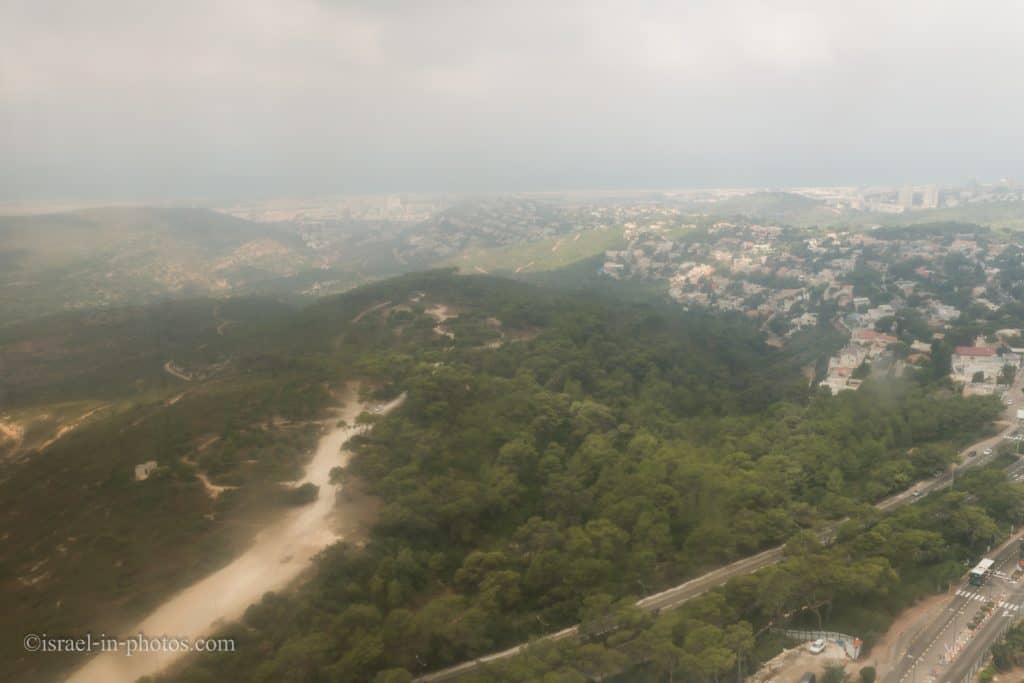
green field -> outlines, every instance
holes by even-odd
[[[480,272],[478,268],[488,273],[523,273],[554,270],[606,251],[624,248],[626,243],[620,231],[609,229],[580,232],[513,247],[504,247],[470,250],[446,261],[443,265],[458,267],[464,273]]]

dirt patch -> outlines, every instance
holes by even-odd
[[[444,304],[437,304],[423,311],[428,315],[434,318],[438,323],[442,323],[447,320],[456,317],[457,313],[450,307]]]
[[[24,437],[24,427],[15,422],[0,420],[0,442],[9,440],[14,442],[15,446],[19,446]]]
[[[192,379],[191,375],[186,373],[175,364],[173,360],[167,360],[162,368],[169,374],[184,381],[191,381]]]
[[[108,407],[107,405],[102,405],[87,412],[75,420],[65,425],[60,426],[54,436],[42,444],[39,448],[40,451],[44,450],[67,434],[76,429],[92,415]]]
[[[819,678],[827,665],[846,665],[847,673],[856,674],[851,661],[837,644],[829,642],[822,653],[814,654],[809,651],[807,643],[784,651],[768,662],[749,678],[750,683],[799,683],[800,678],[807,672],[814,672]]]
[[[218,435],[210,435],[204,438],[196,447],[196,452],[202,452],[210,446],[220,440],[221,437]]]
[[[993,683],[1024,683],[1024,667],[1016,667],[1007,672],[997,674],[993,679]]]
[[[236,489],[238,487],[232,486],[226,486],[216,485],[212,483],[206,474],[198,472],[197,477],[203,485],[205,492],[210,498],[215,500],[226,490]]]
[[[442,336],[446,336],[453,340],[455,339],[454,333],[444,328],[443,325],[446,320],[454,318],[458,315],[453,309],[444,304],[437,304],[427,309],[424,312],[435,319],[437,323],[433,329],[434,333]]]
[[[879,677],[887,675],[891,672],[913,638],[923,625],[934,619],[935,614],[945,608],[950,598],[949,592],[928,597],[902,612],[869,652],[862,654],[861,660],[875,663]]]

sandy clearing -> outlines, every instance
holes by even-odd
[[[447,320],[457,317],[457,313],[451,308],[444,304],[437,304],[427,309],[424,312],[435,319],[437,323],[433,329],[434,333],[441,336],[445,336],[453,340],[455,339],[454,333],[449,330],[444,329],[443,324]]]
[[[14,442],[15,446],[19,445],[22,441],[24,437],[24,427],[15,422],[0,420],[0,441],[6,440],[10,440]]]
[[[330,483],[330,471],[337,466],[344,466],[351,454],[342,448],[347,441],[367,427],[354,424],[356,416],[370,409],[377,414],[386,414],[402,403],[404,395],[378,408],[357,400],[355,388],[349,387],[344,407],[325,422],[330,426],[321,438],[314,455],[297,485],[312,483],[320,487],[320,494],[315,501],[299,509],[290,511],[260,531],[251,547],[226,566],[171,597],[156,609],[125,636],[141,633],[150,637],[197,638],[209,635],[220,626],[241,617],[247,607],[261,599],[266,592],[282,590],[297,579],[321,550],[339,539],[331,524],[331,516],[338,488]],[[158,673],[179,659],[182,652],[141,653],[128,658],[118,651],[97,654],[67,680],[73,683],[106,683],[120,681],[133,681],[142,676]],[[336,426],[340,418],[345,426]]]

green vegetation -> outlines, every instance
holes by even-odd
[[[627,600],[608,606],[584,620],[585,637],[577,642],[539,643],[515,658],[489,664],[463,680],[473,683],[500,681],[507,683],[543,680],[585,680],[589,678],[646,683],[668,680],[738,681],[782,648],[769,629],[785,622],[817,628],[820,622],[839,631],[862,634],[867,648],[885,631],[895,615],[925,595],[944,588],[962,574],[964,561],[976,559],[991,543],[1001,538],[1007,522],[1024,514],[1020,486],[1008,483],[1001,471],[991,468],[966,476],[963,490],[943,493],[885,516],[864,507],[842,525],[834,541],[824,546],[810,533],[797,534],[787,545],[787,558],[781,563],[735,580],[660,616],[640,612]],[[840,669],[830,674],[838,679],[846,674]]]
[[[456,266],[466,273],[479,268],[487,272],[506,273],[552,271],[611,249],[622,249],[626,243],[620,230],[602,229],[568,234],[512,247],[495,247],[467,251],[447,261],[446,265]]]
[[[110,407],[4,473],[0,572],[5,576],[4,660],[10,676],[45,678],[73,662],[25,658],[14,636],[28,624],[51,633],[122,630],[165,596],[227,561],[267,516],[318,495],[314,488],[284,490],[298,475],[339,388],[356,378],[374,398],[408,397],[392,415],[360,415],[375,428],[349,443],[357,455],[341,476],[380,500],[380,514],[365,547],[341,543],[322,553],[311,580],[291,595],[268,595],[230,629],[240,653],[199,659],[178,676],[182,680],[399,680],[581,621],[586,640],[576,645],[539,647],[540,659],[509,662],[508,680],[540,680],[539,671],[596,677],[627,671],[646,677],[665,670],[709,680],[748,671],[775,647],[763,629],[783,621],[844,626],[871,638],[898,607],[955,576],[963,560],[997,535],[997,524],[1019,513],[1014,491],[994,473],[963,478],[963,490],[882,517],[868,505],[949,463],[964,440],[982,431],[1002,407],[996,398],[960,398],[932,384],[866,381],[859,392],[810,393],[801,369],[816,360],[815,345],[835,333],[811,329],[784,350],[772,349],[745,317],[682,311],[668,304],[614,301],[600,292],[557,292],[507,280],[437,271],[385,280],[297,311],[253,300],[237,303],[226,329],[209,301],[143,308],[92,318],[91,328],[55,317],[4,330],[3,345],[24,348],[8,386],[11,412],[38,410],[55,397],[104,400]],[[720,564],[789,540],[787,560],[658,618],[629,607],[635,599]],[[832,544],[821,546],[815,531],[847,516]],[[158,466],[148,479],[136,482],[133,467],[152,459]],[[197,474],[234,489],[208,496]],[[49,369],[46,353],[66,370]]]
[[[559,297],[536,301],[531,288],[491,280],[439,275],[380,283],[360,292],[360,301],[343,300],[306,313],[308,325],[325,326],[381,299],[397,301],[420,288],[459,311],[484,304],[505,329],[539,328],[536,337],[483,352],[439,339],[449,351],[366,353],[359,368],[384,397],[408,391],[406,405],[353,443],[357,456],[348,470],[384,501],[379,520],[366,549],[340,544],[324,554],[315,577],[295,597],[269,596],[230,631],[253,657],[209,658],[195,664],[181,680],[205,680],[233,673],[254,680],[277,680],[301,662],[302,678],[363,681],[384,670],[437,668],[579,621],[599,642],[577,656],[591,666],[612,670],[631,660],[608,649],[604,624],[634,599],[717,565],[775,544],[843,515],[866,515],[877,524],[863,506],[950,462],[958,439],[981,429],[1000,409],[994,399],[963,399],[909,385],[866,383],[861,392],[816,396],[805,404],[806,386],[786,354],[765,347],[748,324],[656,306],[636,307]],[[868,556],[825,575],[812,612],[824,622],[839,599],[865,600],[897,581],[893,558]],[[806,532],[784,575],[768,571],[776,601],[761,605],[760,620],[782,617],[808,597],[799,586],[825,561],[839,562],[839,550],[819,547]],[[713,613],[689,643],[690,660],[735,671],[736,661],[724,639],[748,653],[742,610]],[[338,349],[382,331],[372,333],[355,326],[333,341]],[[646,633],[645,616],[636,613],[632,629]],[[628,640],[618,625],[607,638]],[[684,665],[668,648],[665,662]],[[665,633],[688,630],[673,622]],[[718,646],[722,657],[707,657]]]
[[[1013,668],[1024,665],[1024,621],[1013,626],[992,648],[993,661],[990,667],[992,673],[1009,671]]]
[[[253,372],[207,381],[168,406],[170,394],[120,399],[41,451],[24,452],[21,464],[5,466],[0,484],[0,529],[0,575],[4,576],[2,616],[4,678],[14,680],[51,680],[57,668],[72,665],[70,658],[30,657],[17,646],[17,635],[31,626],[47,633],[123,632],[164,598],[223,565],[246,546],[258,527],[291,503],[279,483],[296,478],[320,431],[311,421],[336,399],[300,372]],[[196,473],[204,473],[217,484],[235,487],[214,498],[207,494]],[[143,482],[135,479],[135,466],[154,460],[158,467]]]

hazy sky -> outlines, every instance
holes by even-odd
[[[1024,4],[1018,0],[711,0],[663,2],[467,1],[174,0],[0,0],[0,195],[9,198],[69,197],[201,199],[379,191],[450,191],[909,182],[1024,176],[1024,88],[1019,84],[1024,45]]]

